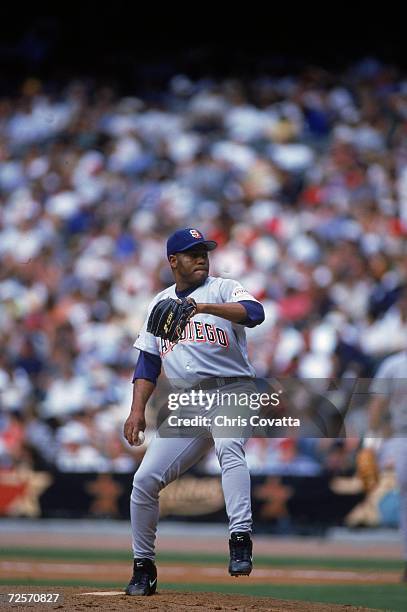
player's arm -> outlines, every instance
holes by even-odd
[[[253,327],[263,322],[265,317],[262,305],[258,302],[250,300],[245,300],[238,302],[214,303],[209,304],[205,303],[197,303],[197,314],[202,313],[220,317],[230,321],[236,323],[250,327]]]
[[[140,353],[133,377],[133,391],[132,402],[129,416],[126,421],[124,427],[124,436],[130,445],[137,444],[139,431],[145,431],[145,410],[147,403],[155,388],[156,382],[161,370],[161,358],[145,351],[140,351]]]

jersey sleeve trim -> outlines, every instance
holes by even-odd
[[[250,300],[242,300],[237,303],[242,304],[246,311],[247,315],[246,319],[238,324],[251,328],[256,326],[262,323],[265,319],[265,315],[263,306],[259,302]]]
[[[161,358],[158,356],[148,352],[144,351],[140,351],[139,357],[137,362],[132,381],[133,385],[137,379],[145,379],[149,380],[155,384],[161,371]]]

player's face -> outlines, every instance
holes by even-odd
[[[209,264],[208,253],[207,249],[197,248],[180,253],[177,253],[170,258],[170,264],[175,274],[185,283],[192,285],[198,284],[204,282],[208,276],[209,270]]]

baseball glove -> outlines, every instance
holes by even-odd
[[[168,340],[172,343],[178,342],[190,318],[196,313],[197,307],[195,300],[189,297],[180,299],[167,298],[158,302],[153,308],[150,314],[147,325],[147,331],[158,337]]]
[[[379,471],[377,463],[375,451],[371,448],[362,448],[357,452],[356,459],[356,474],[362,482],[365,490],[367,492],[371,491],[377,484],[379,480]]]

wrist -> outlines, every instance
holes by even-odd
[[[204,303],[197,303],[196,306],[196,314],[200,314],[205,313],[205,309],[207,305]]]
[[[145,411],[145,407],[144,407],[137,405],[132,405],[130,410],[131,414],[142,417],[144,417]]]

